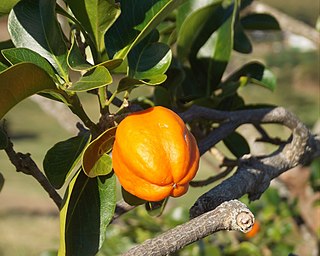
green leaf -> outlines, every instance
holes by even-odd
[[[22,0],[16,5],[10,13],[8,21],[8,26],[12,41],[16,47],[27,48],[32,50],[38,53],[49,61],[59,74],[68,82],[68,68],[66,60],[67,54],[67,48],[63,39],[62,33],[57,20],[55,11],[56,1],[52,0],[43,1],[39,0]]]
[[[60,212],[60,246],[58,255],[75,255],[79,256],[96,255],[102,244],[105,238],[107,226],[111,220],[114,213],[116,202],[116,180],[115,176],[112,172],[107,176],[101,176],[94,178],[87,177],[81,169],[70,183],[65,194],[63,207]]]
[[[117,67],[121,64],[123,60],[119,59],[108,60],[100,63],[96,65],[92,65],[88,62],[86,60],[82,55],[75,41],[75,39],[72,44],[71,48],[68,52],[67,60],[68,64],[68,65],[72,70],[79,71],[88,71],[97,67],[98,66],[103,66],[107,68],[109,70],[115,69]]]
[[[90,139],[90,133],[86,133],[76,136],[64,141],[59,142],[49,149],[44,159],[43,163],[44,171],[48,179],[55,189],[60,189],[65,181],[67,176],[74,168],[80,160],[80,157],[83,151]]]
[[[260,80],[252,78],[251,80],[250,78],[250,82],[254,84],[259,85],[268,89],[272,91],[274,91],[276,87],[277,83],[277,80],[275,75],[268,69],[264,69],[264,71],[261,79]]]
[[[112,170],[112,159],[108,154],[112,149],[115,137],[116,127],[112,127],[104,132],[87,146],[84,151],[82,161],[82,165],[83,169],[87,176],[92,177],[109,174]]]
[[[10,11],[20,0],[1,0],[0,11],[0,16],[7,15]]]
[[[150,77],[147,79],[137,79],[129,77],[125,77],[120,80],[117,89],[117,91],[120,92],[133,89],[134,88],[138,86],[144,85],[153,86],[161,84],[166,80],[167,76],[165,74],[161,74],[151,77]]]
[[[5,149],[8,145],[8,137],[5,131],[3,131],[3,130],[0,126],[0,150],[1,150]]]
[[[247,35],[246,35],[242,26],[239,22],[237,22],[234,32],[234,44],[233,49],[241,53],[248,54],[252,52],[252,45]]]
[[[155,28],[166,17],[177,7],[184,1],[182,0],[164,0],[150,1],[128,0],[120,0],[121,14],[105,35],[105,42],[107,51],[110,58],[115,58],[124,59],[133,47],[138,43]]]
[[[142,204],[146,203],[146,201],[133,195],[125,190],[122,186],[121,189],[122,196],[125,202],[129,204],[130,205],[135,206],[142,205]]]
[[[0,62],[0,72],[1,72],[8,68],[6,65]]]
[[[166,206],[168,201],[168,197],[163,200],[158,202],[147,202],[145,205],[145,207],[147,211],[150,216],[157,217],[161,216]]]
[[[94,70],[93,72],[89,72],[84,76],[80,78],[80,80],[75,83],[70,87],[66,91],[79,92],[86,91],[102,87],[108,85],[112,83],[112,77],[110,73],[105,67],[101,66],[97,66]]]
[[[213,50],[212,58],[208,66],[207,92],[207,96],[211,94],[213,90],[220,81],[226,68],[230,58],[233,47],[234,29],[234,24],[237,14],[239,1],[235,1],[232,14],[222,25],[215,33],[214,43]]]
[[[172,53],[169,46],[163,43],[155,42],[154,43],[154,39],[158,40],[157,39],[158,35],[155,35],[156,38],[150,33],[150,36],[141,41],[139,44],[134,47],[128,55],[129,75],[130,77],[141,80],[142,79],[146,79],[165,73],[169,67],[171,62],[172,57]]]
[[[253,13],[255,14],[250,14],[241,18],[241,23],[245,30],[279,30],[281,29],[279,24],[277,20],[272,15],[268,14],[263,14]]]
[[[213,32],[218,29],[221,25],[226,19],[228,15],[226,11],[222,6],[222,1],[217,1],[213,3],[205,6],[201,8],[193,6],[191,9],[196,9],[193,13],[186,17],[187,18],[183,17],[184,21],[180,21],[181,27],[178,34],[177,43],[178,56],[182,60],[186,59],[189,55],[193,46],[197,40],[202,42],[196,43],[201,47],[208,39]],[[181,6],[182,10],[191,8],[187,3]],[[179,9],[179,13],[186,12]],[[180,14],[180,16],[184,16],[187,14]]]
[[[275,89],[276,85],[276,78],[270,70],[265,68],[263,64],[259,62],[254,61],[244,65],[240,68],[231,74],[220,86],[223,87],[225,83],[226,84],[232,81],[238,81],[242,82],[238,85],[241,86],[245,86],[251,83],[257,85],[262,86],[272,91]]]
[[[161,86],[156,86],[154,92],[154,101],[155,105],[158,105],[163,106],[169,108],[171,108],[172,107],[171,98],[170,92],[165,88]]]
[[[20,63],[11,67],[0,73],[0,90],[2,95],[7,95],[4,97],[0,97],[0,119],[15,105],[24,99],[32,95],[44,90],[56,89],[55,84],[49,75],[45,71],[34,64],[30,63]]]
[[[4,185],[5,180],[3,175],[2,174],[1,172],[0,175],[0,193]]]
[[[1,52],[6,59],[13,65],[17,64],[21,62],[30,62],[36,65],[41,68],[48,73],[51,77],[55,78],[55,72],[53,68],[48,61],[39,54],[29,49],[25,48],[14,48],[10,49],[5,49],[1,51]]]
[[[109,0],[86,0],[82,1],[74,0],[66,0],[67,3],[75,16],[80,22],[83,27],[88,33],[92,40],[95,44],[98,52],[102,52],[104,49],[104,35],[109,28],[113,24],[120,14],[119,4],[115,3],[115,1]]]
[[[224,139],[223,141],[226,146],[231,152],[232,154],[238,158],[241,158],[243,155],[251,153],[250,152],[250,148],[246,140],[243,136],[236,132],[233,132]]]

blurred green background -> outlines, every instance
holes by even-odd
[[[37,183],[30,177],[16,172],[4,153],[0,150],[0,171],[6,180],[0,195],[0,256],[19,255],[23,256],[36,255],[50,255],[50,251],[56,251],[59,245],[59,216],[54,204]],[[247,87],[242,89],[241,93],[249,103],[264,103],[281,105],[292,111],[311,128],[320,120],[319,58],[319,46],[315,46],[314,50],[293,48],[284,43],[279,35],[267,35],[264,40],[255,41],[253,54],[249,57],[261,60],[267,64],[278,77],[278,87],[274,93],[259,87]],[[178,255],[287,255],[291,253],[301,252],[302,248],[308,247],[308,242],[302,238],[300,213],[297,206],[298,202],[282,195],[277,186],[273,186],[262,196],[261,200],[248,204],[261,226],[260,230],[257,235],[250,239],[237,232],[220,232],[185,248]],[[188,210],[200,195],[216,184],[201,188],[191,188],[186,196],[178,199],[170,199],[164,214],[160,217],[150,217],[142,206],[123,216],[108,228],[107,238],[102,251],[99,255],[116,255],[139,243],[176,225],[185,222],[188,218]],[[53,144],[75,135],[62,128],[54,118],[46,114],[33,100],[28,99],[15,107],[6,117],[11,136],[17,151],[29,152],[40,167],[46,152]],[[295,0],[289,1],[270,0],[263,1],[315,27],[319,12],[319,2],[312,0],[299,1]],[[216,164],[210,160],[209,156],[205,156],[201,162],[201,168],[196,180],[213,175],[217,169]],[[85,107],[90,115],[97,119],[97,103],[94,97],[89,95],[82,95]],[[315,162],[312,167],[312,173],[310,181],[314,189],[319,189],[319,163]],[[248,57],[238,54],[233,57],[233,61],[229,69],[235,69],[239,63],[244,63]],[[287,133],[286,129],[271,126],[270,130],[275,136],[286,137]],[[136,91],[135,95],[151,93],[150,89]],[[264,150],[260,144],[253,144],[251,149]],[[6,32],[0,29],[0,35],[6,37]],[[308,249],[305,249],[301,255],[308,255]],[[253,136],[246,130],[244,136]],[[245,196],[242,201],[248,203]],[[1,24],[6,25],[3,19]]]

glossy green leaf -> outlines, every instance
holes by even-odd
[[[44,171],[47,177],[50,182],[56,189],[60,189],[64,183],[68,174],[72,171],[79,161],[83,151],[90,139],[90,133],[85,133],[61,142],[59,142],[49,149],[44,159],[43,163]]]
[[[245,30],[279,30],[281,29],[279,24],[277,20],[273,16],[269,14],[260,13],[253,13],[255,14],[250,14],[241,18],[241,23]]]
[[[115,58],[124,59],[133,47],[138,43],[155,28],[166,17],[177,7],[184,1],[182,0],[154,0],[150,1],[128,0],[120,0],[121,14],[105,35],[105,42],[107,51],[110,58]]]
[[[155,42],[150,43],[141,41],[137,46],[132,49],[128,56],[129,72],[129,76],[130,76],[136,79],[148,79],[149,77],[153,77],[157,75],[163,74],[166,72],[170,65],[172,57],[172,53],[169,46],[163,43]],[[144,44],[139,46],[142,42]]]
[[[1,41],[0,44],[0,51],[5,50],[3,49],[7,49],[14,48],[15,47],[12,41],[10,40],[6,40],[8,41]],[[1,62],[6,65],[9,66],[10,64],[4,57],[0,52],[0,62]]]
[[[15,105],[24,99],[32,95],[44,90],[52,89],[56,89],[55,84],[49,75],[45,71],[34,64],[30,63],[20,63],[11,67],[0,73],[0,89],[1,95],[7,95],[4,97],[0,97],[0,119]]]
[[[113,24],[120,14],[120,9],[118,4],[111,0],[86,0],[82,1],[74,0],[66,0],[67,3],[71,9],[76,18],[80,21],[80,23],[92,38],[92,40],[95,44],[98,52],[102,52],[104,49],[104,35],[109,28]]]
[[[207,95],[211,94],[213,90],[220,81],[226,68],[230,58],[233,47],[234,31],[234,24],[237,14],[239,1],[235,1],[232,14],[222,25],[215,33],[214,43],[213,50],[212,58],[208,66],[208,70],[207,75],[208,73],[207,84]]]
[[[187,17],[181,25],[181,27],[179,30],[177,41],[177,47],[179,58],[183,60],[187,58],[190,53],[192,48],[196,41],[202,41],[196,43],[201,46],[207,41],[210,36],[226,19],[227,14],[226,10],[222,6],[222,1],[217,1],[209,5],[199,8],[193,7],[193,9],[196,8],[197,10]],[[186,5],[182,5],[181,8],[185,8]],[[179,12],[183,12],[180,9]]]
[[[82,161],[82,165],[83,169],[87,176],[92,177],[109,174],[112,170],[112,159],[108,154],[112,149],[115,137],[116,127],[114,127],[107,130],[89,144],[85,149],[83,155]]]
[[[0,193],[4,185],[5,180],[1,172],[0,175]]]
[[[7,15],[11,10],[20,0],[1,0],[0,11],[0,16]]]
[[[87,71],[95,68],[98,66],[103,66],[107,68],[109,70],[115,69],[117,67],[121,64],[123,60],[119,59],[114,59],[105,61],[100,63],[96,65],[92,65],[88,62],[87,61],[81,53],[75,41],[72,44],[71,48],[68,52],[67,60],[68,64],[68,65],[72,70],[79,71]]]
[[[276,90],[275,89],[277,84],[277,80],[275,75],[268,69],[264,69],[262,77],[260,80],[252,78],[250,80],[251,83],[262,86],[272,91]]]
[[[153,86],[161,84],[166,80],[167,76],[165,74],[161,74],[151,77],[150,77],[147,79],[137,79],[129,77],[125,77],[120,80],[117,89],[117,91],[120,92],[133,89],[134,88],[138,86],[145,85]]]
[[[70,183],[65,194],[63,207],[60,212],[60,246],[58,256],[73,255],[81,256],[96,255],[102,244],[105,238],[107,226],[111,220],[114,213],[116,202],[116,181],[115,174],[111,173],[107,176],[101,176],[94,178],[87,177],[81,169]]]
[[[10,13],[8,21],[8,26],[12,41],[16,47],[27,48],[32,50],[38,53],[49,61],[59,74],[67,81],[68,79],[68,68],[66,60],[67,54],[67,48],[63,39],[62,33],[57,20],[55,10],[56,0],[50,0],[45,1],[37,0],[21,0],[13,9]]]
[[[55,76],[55,72],[53,68],[48,61],[39,54],[29,49],[25,48],[14,48],[10,49],[6,49],[1,51],[1,52],[6,59],[13,65],[17,64],[21,62],[30,62],[36,65],[46,71],[50,76],[54,78]]]
[[[1,127],[0,128],[0,150],[1,150],[5,149],[8,145],[8,137],[6,133],[5,133]]]
[[[232,154],[238,158],[240,158],[244,155],[246,154],[250,154],[250,148],[247,141],[246,140],[243,136],[236,132],[233,132],[224,139],[223,141],[227,148],[229,149]]]
[[[72,86],[67,89],[68,91],[77,92],[86,91],[106,86],[112,83],[112,77],[110,73],[105,67],[101,66],[97,66],[94,70],[93,72],[90,72],[82,77],[81,77],[79,81],[75,82]]]

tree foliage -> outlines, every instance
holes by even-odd
[[[27,97],[37,94],[62,103],[81,119],[85,127],[75,137],[59,142],[48,151],[43,162],[43,169],[48,180],[55,189],[68,185],[60,209],[61,237],[59,255],[94,255],[100,250],[116,207],[116,180],[112,168],[111,153],[116,125],[126,114],[135,110],[157,105],[165,106],[181,113],[195,105],[223,111],[233,111],[263,107],[248,105],[238,93],[239,88],[246,86],[261,86],[273,91],[276,86],[275,76],[263,63],[252,60],[231,72],[226,71],[234,51],[245,54],[251,53],[252,46],[246,30],[279,30],[280,26],[274,17],[268,14],[252,14],[240,15],[241,11],[251,4],[251,0],[203,0],[199,1],[163,0],[142,1],[128,0],[84,0],[80,1],[64,0],[65,6],[61,6],[54,0],[29,0],[13,1],[7,0],[0,8],[0,14],[9,14],[8,26],[11,38],[9,42],[1,42],[0,85],[1,94],[7,97],[0,97],[0,120],[13,107]],[[251,152],[248,142],[240,133],[233,132],[223,138],[224,144],[237,159]],[[100,107],[101,117],[98,123],[94,123],[86,113],[78,96],[81,91],[97,95],[97,103]],[[199,142],[215,129],[215,120],[202,119],[187,123]],[[152,96],[141,95],[129,101],[131,91],[143,86],[152,89]],[[6,134],[0,130],[0,148],[7,148]],[[124,199],[131,203],[135,202],[124,194]],[[75,72],[79,78],[71,78]]]

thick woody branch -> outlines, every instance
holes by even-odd
[[[209,134],[205,140],[199,142],[199,148],[202,155],[209,149],[239,126],[246,123],[256,124],[263,123],[276,123],[281,124],[287,127],[292,131],[292,135],[285,144],[281,145],[276,151],[271,154],[266,156],[256,157],[251,156],[241,159],[237,172],[231,177],[226,180],[200,197],[191,209],[189,214],[192,218],[211,210],[226,201],[239,198],[245,194],[249,195],[250,200],[258,199],[261,195],[268,187],[272,179],[278,176],[282,173],[300,164],[306,164],[316,157],[320,155],[320,140],[313,136],[302,122],[290,112],[281,107],[270,109],[245,110],[230,112],[222,112],[201,107],[194,106],[181,115],[187,122],[195,118],[204,118],[221,122],[223,123],[215,130]]]
[[[56,206],[60,209],[62,201],[62,199],[55,189],[52,186],[48,180],[45,176],[40,170],[29,154],[25,154],[18,152],[15,151],[13,147],[13,143],[8,139],[8,144],[6,148],[5,147],[5,151],[9,158],[11,162],[16,168],[17,172],[21,172],[27,175],[31,175],[34,179],[35,178],[48,194],[53,201],[55,202]]]
[[[169,255],[169,254],[177,251],[185,246],[201,239],[218,231],[225,230],[235,230],[244,232],[248,232],[254,224],[254,216],[244,204],[236,200],[225,202],[215,209],[176,227],[164,233],[153,239],[146,240],[144,243],[133,248],[122,256],[136,255],[134,256],[151,255],[156,256]]]

